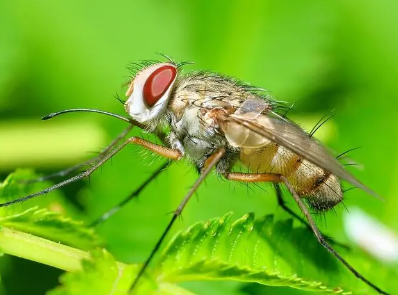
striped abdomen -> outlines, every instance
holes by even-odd
[[[342,201],[343,195],[339,179],[334,175],[328,172],[295,154],[282,146],[271,142],[263,147],[254,149],[252,148],[241,148],[240,159],[244,165],[248,167],[253,173],[272,173],[284,175],[300,197],[306,198],[311,206],[318,211],[322,211],[330,209]]]

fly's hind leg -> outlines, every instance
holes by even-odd
[[[364,277],[335,250],[328,243],[318,228],[308,209],[304,203],[285,177],[281,175],[281,180],[285,185],[291,194],[293,198],[296,202],[298,206],[305,216],[308,222],[308,223],[317,239],[320,244],[330,252],[334,256],[359,279],[372,288],[378,292],[378,293],[388,295],[388,293],[384,291]]]
[[[298,220],[303,224],[310,230],[311,230],[311,228],[307,221],[296,213],[286,205],[285,200],[284,202],[282,191],[279,183],[273,183],[274,188],[276,193],[278,204],[283,210],[289,214],[294,218]],[[331,237],[322,233],[323,237],[331,243],[346,249],[349,250],[350,248],[349,246],[343,243],[336,241]]]
[[[264,182],[283,183],[287,188],[296,202],[298,206],[303,213],[311,229],[319,243],[341,262],[347,269],[359,279],[366,284],[378,292],[378,293],[388,295],[388,293],[384,291],[374,284],[367,279],[362,275],[350,264],[329,244],[320,231],[317,226],[307,207],[306,206],[292,186],[290,184],[286,177],[282,175],[278,174],[266,173],[252,174],[238,173],[231,172],[229,173],[225,173],[224,175],[227,179],[236,181],[245,182]]]

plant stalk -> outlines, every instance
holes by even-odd
[[[74,272],[81,269],[81,260],[90,258],[89,253],[78,249],[67,246],[32,235],[3,226],[0,229],[0,248],[3,253],[8,254],[26,259],[47,265],[70,272]]]

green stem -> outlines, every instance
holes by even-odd
[[[5,227],[1,227],[0,234],[0,248],[5,253],[41,263],[67,271],[77,271],[81,269],[81,260],[90,258],[90,253],[54,242],[32,235]]]

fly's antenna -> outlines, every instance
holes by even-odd
[[[76,112],[90,112],[102,114],[114,117],[120,120],[127,122],[131,124],[137,125],[137,124],[134,120],[112,113],[100,110],[92,109],[86,109],[80,108],[82,109],[70,109],[52,113],[43,117],[42,116],[42,120],[47,120],[62,114]]]
[[[335,116],[334,110],[332,110],[330,115],[324,115],[315,125],[312,129],[309,134],[309,137],[312,137],[317,130],[324,124],[329,120]]]

